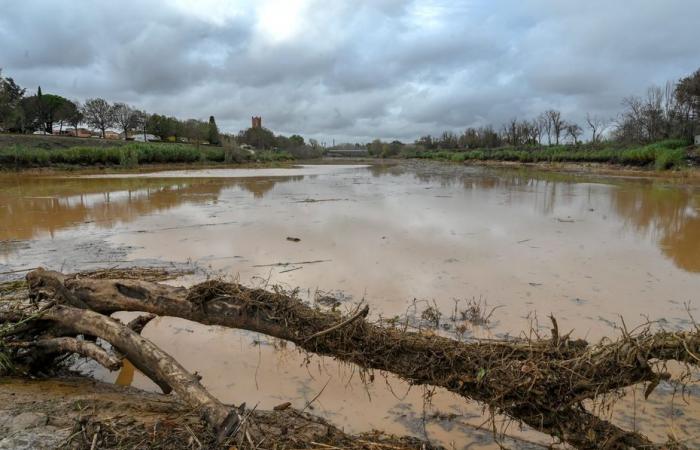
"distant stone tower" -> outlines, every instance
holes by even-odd
[[[262,128],[262,118],[259,116],[253,116],[252,119],[252,128],[256,129],[257,128]]]

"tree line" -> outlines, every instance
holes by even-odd
[[[700,131],[700,70],[675,82],[669,82],[663,87],[651,86],[645,96],[630,96],[622,100],[623,110],[616,119],[587,114],[583,126],[565,119],[560,111],[553,109],[547,110],[531,120],[512,119],[497,129],[490,125],[476,128],[467,128],[460,135],[448,130],[437,136],[425,135],[416,140],[414,144],[428,150],[453,149],[495,148],[505,146],[529,146],[571,144],[578,145],[587,129],[590,142],[595,144],[608,140],[624,144],[646,144],[666,139],[680,139],[690,142]],[[403,144],[397,141],[386,143],[376,140],[367,145],[371,154],[397,155]]]
[[[221,143],[220,135],[214,116],[210,117],[208,122],[193,119],[182,120],[157,114],[150,114],[125,103],[119,102],[111,103],[101,98],[89,98],[82,104],[78,101],[70,100],[59,95],[43,93],[40,86],[35,95],[26,95],[26,89],[22,88],[11,78],[5,78],[0,75],[0,127],[7,132],[29,133],[37,131],[53,134],[56,126],[63,132],[64,128],[73,127],[76,136],[81,124],[86,124],[94,129],[99,130],[101,137],[105,138],[108,129],[118,129],[125,139],[141,134],[146,141],[148,135],[153,135],[162,140],[177,140],[184,138],[191,142],[207,141],[215,146]]]
[[[122,102],[111,103],[101,98],[90,98],[83,103],[65,98],[59,95],[43,93],[40,86],[34,95],[30,95],[10,77],[3,77],[0,71],[0,130],[18,133],[32,133],[37,131],[53,134],[57,126],[59,134],[72,128],[77,137],[79,127],[84,124],[100,132],[100,137],[105,138],[108,130],[118,129],[124,139],[136,137],[145,141],[154,136],[163,141],[207,142],[212,145],[233,144],[246,144],[257,149],[297,150],[301,155],[306,150],[316,155],[322,146],[315,140],[311,138],[307,144],[302,136],[295,134],[291,136],[276,135],[268,129],[263,127],[246,129],[235,135],[220,132],[213,115],[206,121],[194,119],[183,120],[173,117],[144,111]]]
[[[460,135],[448,130],[437,136],[425,135],[416,140],[414,144],[425,149],[462,149],[571,144],[579,145],[586,129],[593,145],[605,140],[628,144],[645,144],[665,139],[679,139],[690,141],[700,132],[700,70],[675,82],[669,82],[663,87],[651,86],[645,96],[629,96],[622,101],[623,110],[616,119],[587,114],[583,125],[567,120],[557,109],[550,109],[529,120],[512,119],[497,129],[492,125],[475,128],[469,127]],[[258,149],[289,149],[306,147],[317,150],[322,146],[312,138],[308,144],[298,135],[287,136],[277,135],[265,127],[249,128],[235,135],[221,134],[212,115],[208,122],[194,119],[184,120],[164,115],[147,113],[124,103],[111,103],[101,98],[89,98],[84,104],[53,94],[44,94],[40,87],[34,95],[30,95],[11,78],[2,77],[0,72],[0,128],[6,131],[24,133],[38,131],[52,132],[57,123],[61,132],[64,126],[76,129],[83,123],[101,132],[103,138],[109,128],[118,128],[126,138],[130,134],[154,135],[163,140],[199,142],[205,141],[218,146],[224,141],[250,145]],[[371,154],[391,156],[398,153],[404,144],[398,141],[387,143],[376,140],[366,146]]]

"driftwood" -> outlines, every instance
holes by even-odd
[[[156,316],[150,314],[138,317],[125,325],[98,312],[61,304],[52,301],[28,318],[16,312],[6,312],[0,318],[0,322],[10,322],[22,325],[9,327],[6,331],[8,335],[24,334],[31,323],[48,323],[58,325],[62,332],[86,337],[82,340],[71,337],[56,337],[42,338],[29,342],[20,340],[5,342],[9,347],[33,350],[31,357],[34,361],[64,353],[75,353],[92,359],[111,370],[117,370],[122,366],[121,357],[125,357],[137,368],[157,384],[165,394],[175,391],[180,398],[190,407],[200,412],[205,420],[218,433],[222,442],[233,431],[232,427],[241,421],[237,409],[227,407],[209,393],[200,383],[198,376],[190,373],[169,355],[139,334],[145,325]],[[71,296],[67,303],[82,304],[62,287],[58,285],[59,280],[55,278],[53,286],[58,288],[60,293],[55,296],[63,301],[62,295]],[[114,354],[91,342],[97,336],[110,344],[115,350]],[[56,328],[37,327],[39,331],[52,333]]]
[[[131,363],[155,382],[167,393],[173,390],[189,405],[202,411],[206,421],[216,429],[220,429],[227,420],[230,410],[204,389],[195,375],[191,374],[169,355],[131,329],[110,318],[96,312],[62,305],[56,305],[49,309],[42,315],[42,319],[49,320],[74,329],[77,333],[100,337],[122,352]]]
[[[475,399],[536,429],[554,436],[578,448],[647,448],[654,445],[640,434],[623,430],[587,412],[582,405],[583,401],[611,391],[643,382],[650,382],[647,394],[668,374],[654,369],[653,360],[674,360],[697,365],[700,352],[700,332],[650,333],[647,328],[633,336],[627,333],[617,342],[594,345],[560,336],[555,321],[552,339],[476,342],[465,343],[438,336],[406,331],[395,326],[373,324],[355,317],[346,321],[335,312],[322,312],[289,295],[217,281],[206,282],[189,289],[136,280],[87,279],[65,276],[58,273],[38,270],[28,274],[27,279],[34,299],[52,298],[72,304],[85,305],[91,310],[104,314],[120,311],[142,311],[157,315],[179,317],[202,323],[251,330],[290,341],[311,352],[328,355],[357,364],[364,368],[392,372],[413,383],[440,386],[467,398]]]
[[[32,342],[19,342],[12,347],[28,348],[35,349],[36,352],[35,357],[37,358],[64,353],[75,353],[85,357],[90,358],[112,371],[117,370],[122,366],[121,360],[111,354],[103,348],[91,342],[68,337],[43,339]]]

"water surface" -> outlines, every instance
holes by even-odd
[[[251,285],[278,284],[290,289],[298,287],[307,299],[329,293],[341,300],[340,308],[350,308],[362,298],[370,305],[374,317],[393,317],[435,303],[448,319],[456,301],[473,299],[490,308],[498,306],[488,327],[469,327],[463,338],[516,335],[533,330],[548,334],[547,314],[555,314],[562,329],[574,329],[573,336],[593,340],[617,335],[621,314],[629,327],[648,319],[661,321],[667,329],[689,328],[684,302],[700,303],[700,191],[697,187],[654,181],[461,167],[457,165],[407,163],[373,166],[306,166],[290,169],[178,171],[102,177],[47,177],[3,175],[0,179],[0,273],[42,265],[66,271],[138,263],[170,263],[197,266]],[[178,319],[162,318],[150,324],[143,333],[204,378],[204,384],[223,400],[268,408],[288,400],[300,409],[327,384],[313,411],[351,432],[383,429],[394,433],[423,435],[447,445],[491,448],[494,444],[488,430],[474,430],[485,421],[480,407],[438,389],[427,406],[423,387],[410,387],[396,378],[377,375],[370,384],[368,375],[324,357],[307,358],[289,345],[251,333],[204,326]],[[695,433],[700,422],[697,393],[692,390],[688,405],[666,385],[662,385],[648,402],[629,395],[615,409],[615,421],[663,441],[669,431],[700,444]],[[119,376],[120,382],[149,388],[148,380],[125,369]],[[548,443],[547,437],[509,427],[507,433],[533,442]],[[198,274],[177,282],[188,284],[202,279]],[[118,375],[99,372],[97,376],[114,381]],[[519,441],[507,445],[525,448],[534,445]]]

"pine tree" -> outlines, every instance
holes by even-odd
[[[53,131],[47,129],[46,120],[46,106],[45,106],[41,87],[39,85],[38,88],[36,98],[36,107],[39,129],[46,133],[50,133]]]
[[[220,139],[218,127],[217,127],[214,116],[210,116],[209,120],[208,131],[208,140],[211,145],[220,145]]]

